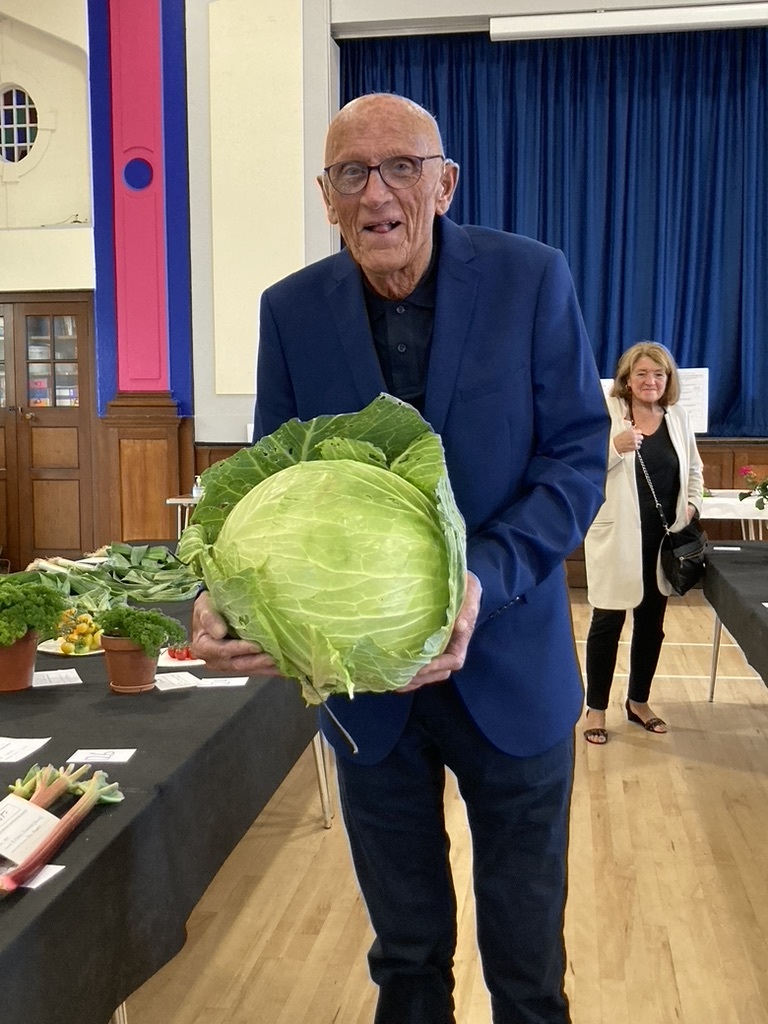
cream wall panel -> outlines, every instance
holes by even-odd
[[[0,19],[7,17],[16,19],[42,31],[51,36],[55,36],[83,50],[87,48],[86,0],[0,0]]]
[[[27,91],[38,109],[39,123],[38,136],[28,156],[17,163],[0,163],[0,228],[50,227],[70,223],[86,223],[91,221],[90,176],[87,88],[87,58],[82,50],[14,20],[2,20],[0,24],[0,85],[13,84]]]
[[[278,6],[269,0],[220,0],[210,6],[211,173],[213,248],[213,283],[216,391],[221,394],[238,394],[253,390],[258,302],[263,288],[304,265],[303,138],[302,86],[302,9],[300,0],[283,0]]]
[[[0,291],[59,290],[63,289],[90,290],[95,287],[93,233],[88,225],[48,230],[22,229],[0,231]]]
[[[186,0],[190,174],[190,216],[195,424],[196,441],[245,443],[253,412],[259,298],[261,289],[297,267],[328,255],[338,243],[327,221],[314,177],[321,165],[326,126],[337,105],[337,47],[330,36],[330,0],[304,0],[286,10],[259,2],[232,4],[230,0]],[[214,78],[231,91],[230,74],[242,86],[233,109],[221,112],[230,127],[235,118],[234,134],[223,140],[226,151],[240,144],[247,147],[235,170],[219,160],[214,143],[225,133],[212,130]],[[252,203],[256,179],[265,180],[264,160],[272,169],[279,154],[289,162],[290,189],[264,185],[264,192],[258,196],[260,221],[249,206],[250,227],[245,230],[242,210],[223,207],[221,190],[235,189],[245,205]],[[213,32],[213,21],[221,17],[227,25],[238,12],[213,10],[229,6],[246,12],[248,34],[229,40],[229,64],[217,53],[221,31]],[[274,153],[263,144],[263,131],[258,125],[266,121],[282,140]],[[271,48],[270,65],[278,64],[278,74],[259,71],[265,48]],[[285,112],[281,90],[287,75],[292,108]],[[245,138],[244,125],[262,134],[261,146]],[[228,273],[238,274],[239,287],[231,287],[225,278]],[[217,116],[222,104],[221,95],[215,102]],[[222,383],[220,372],[230,362]]]

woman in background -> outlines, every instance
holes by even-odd
[[[660,344],[644,341],[633,346],[621,356],[607,403],[612,422],[605,500],[585,538],[588,601],[594,607],[586,647],[587,699],[587,727],[584,734],[588,742],[602,744],[608,740],[605,719],[626,609],[634,609],[626,710],[629,721],[642,725],[648,732],[666,733],[666,723],[652,712],[648,700],[664,637],[663,626],[667,599],[672,590],[661,569],[659,554],[664,528],[639,459],[639,451],[671,530],[679,530],[701,511],[703,488],[702,463],[687,410],[677,404],[681,392],[677,367],[670,353]]]

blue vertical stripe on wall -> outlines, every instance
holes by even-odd
[[[110,92],[111,88],[109,34],[109,10],[107,0],[87,0],[89,59],[89,78],[95,277],[94,308],[95,333],[94,350],[97,408],[98,416],[104,416],[108,402],[115,396],[117,388],[117,346],[112,181],[113,175]]]
[[[192,416],[193,410],[191,286],[189,184],[187,113],[185,0],[162,0],[161,11],[165,186],[169,361],[171,394],[178,404],[180,416]]]

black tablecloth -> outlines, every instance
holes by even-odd
[[[768,686],[768,609],[762,605],[768,600],[768,543],[743,541],[730,544],[720,543],[708,548],[706,569],[703,586],[704,594],[724,625],[739,645],[749,663]]]
[[[22,890],[0,901],[0,1021],[4,1024],[105,1024],[117,1006],[182,948],[185,938],[185,921],[213,877],[317,731],[315,714],[301,702],[298,685],[281,679],[250,680],[245,687],[119,695],[109,692],[102,655],[74,659],[39,655],[38,668],[76,667],[84,684],[0,694],[0,735],[22,738],[53,737],[42,749],[20,763],[0,763],[2,789],[35,762],[60,766],[78,747],[136,747],[136,752],[126,764],[100,765],[126,794],[121,805],[97,807],[53,860],[67,869],[37,890]]]

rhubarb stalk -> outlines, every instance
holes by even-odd
[[[107,773],[97,770],[89,781],[80,784],[83,794],[63,816],[58,824],[38,845],[28,857],[10,871],[0,876],[0,898],[14,891],[25,883],[41,870],[79,824],[99,801],[112,802],[120,798],[118,783],[107,784]]]
[[[90,769],[90,765],[86,764],[82,765],[77,769],[71,764],[66,768],[61,768],[57,771],[50,765],[38,772],[38,779],[36,788],[29,800],[30,803],[43,808],[48,808],[60,798],[73,790],[73,784],[78,780]]]

